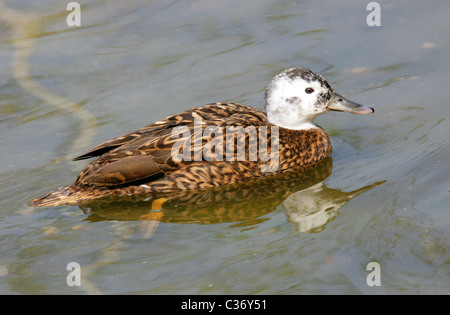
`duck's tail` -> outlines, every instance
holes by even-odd
[[[86,190],[81,187],[70,185],[68,186],[64,186],[50,192],[31,201],[31,205],[35,207],[54,206],[76,205],[93,199],[98,197],[98,193],[94,194],[88,190]]]

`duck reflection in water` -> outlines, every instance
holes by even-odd
[[[279,175],[263,178],[255,178],[245,182],[203,190],[174,192],[174,193],[143,196],[132,196],[128,198],[107,197],[78,206],[86,213],[91,215],[87,219],[91,221],[112,220],[118,220],[122,221],[139,220],[146,222],[149,230],[146,234],[152,233],[158,222],[186,224],[188,223],[209,224],[236,222],[236,226],[252,226],[269,219],[264,216],[276,209],[279,205],[283,205],[288,221],[293,223],[295,231],[307,233],[319,232],[324,229],[325,225],[335,219],[340,208],[353,198],[366,191],[380,184],[380,182],[367,186],[351,192],[343,192],[339,190],[327,188],[323,181],[331,175],[332,169],[332,158],[328,157],[320,162],[305,168]]]

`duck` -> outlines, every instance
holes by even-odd
[[[257,177],[265,177],[300,169],[315,164],[329,156],[332,151],[331,141],[326,131],[313,121],[318,115],[331,111],[338,111],[361,115],[373,113],[374,108],[348,100],[337,93],[321,75],[302,67],[293,67],[285,70],[275,76],[265,90],[264,99],[265,111],[255,107],[238,103],[213,103],[191,108],[153,123],[135,131],[105,142],[72,160],[76,161],[96,158],[81,170],[73,183],[54,190],[31,201],[33,207],[78,205],[109,196],[128,196],[171,193],[181,191],[203,189],[242,182]]]

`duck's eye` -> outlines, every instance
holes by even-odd
[[[305,92],[308,94],[310,94],[314,92],[314,89],[310,87],[309,87],[305,89]]]

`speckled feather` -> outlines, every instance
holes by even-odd
[[[79,206],[86,213],[92,214],[95,221],[99,217],[110,220],[148,220],[149,209],[153,208],[154,201],[164,197],[165,201],[159,210],[164,212],[164,216],[158,217],[158,221],[162,222],[210,224],[228,222],[241,222],[238,224],[246,224],[272,211],[290,195],[326,179],[332,173],[332,158],[328,157],[313,165],[284,173],[267,177],[256,177],[247,181],[200,190],[175,191],[171,193],[144,195],[135,195],[125,198],[110,196],[94,200]]]

